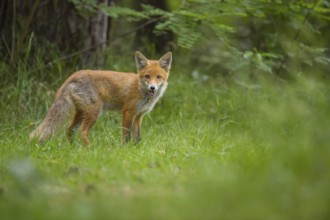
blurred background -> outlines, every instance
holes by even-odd
[[[112,218],[141,219],[277,219],[329,219],[330,183],[330,84],[329,80],[330,54],[330,0],[94,0],[0,0],[0,212],[12,219],[48,219],[96,219]],[[64,132],[45,145],[30,143],[27,137],[44,116],[53,101],[56,90],[71,73],[79,69],[104,69],[129,72],[136,71],[134,53],[137,49],[151,59],[157,59],[167,51],[173,51],[173,63],[167,91],[153,111],[145,117],[143,140],[140,144],[124,146],[120,143],[120,114],[103,114],[91,133],[92,146],[84,149],[78,139],[74,145],[69,145]]]
[[[139,1],[127,0],[38,0],[32,1],[2,0],[0,4],[0,63],[2,83],[13,82],[17,77],[19,66],[24,64],[29,76],[45,80],[50,78],[43,73],[61,64],[75,65],[80,68],[114,68],[111,61],[121,56],[131,56],[135,50],[139,50],[151,56],[158,55],[167,51],[173,51],[177,54],[182,54],[189,60],[188,67],[194,65],[194,69],[204,69],[210,74],[228,76],[248,71],[251,78],[256,73],[269,74],[288,78],[290,67],[295,68],[295,72],[310,71],[312,75],[315,69],[326,69],[330,62],[329,56],[330,32],[329,24],[330,14],[330,3],[326,0],[292,0],[287,1],[275,0],[245,0],[241,1],[231,0],[156,0],[143,0]],[[9,67],[11,74],[3,75]]]
[[[144,0],[140,1],[126,0],[38,0],[32,1],[2,0],[0,4],[0,98],[2,106],[12,113],[16,111],[15,117],[20,117],[24,113],[37,109],[39,113],[44,111],[45,106],[40,107],[40,101],[51,100],[55,91],[67,76],[76,70],[85,68],[94,69],[106,69],[120,71],[135,71],[134,53],[137,49],[150,58],[156,59],[169,50],[174,54],[173,69],[178,72],[177,76],[186,77],[183,81],[190,80],[209,84],[213,80],[220,82],[219,86],[223,86],[225,82],[234,83],[247,88],[259,88],[260,77],[275,82],[291,80],[300,76],[317,78],[323,80],[329,78],[328,70],[330,62],[330,22],[330,2],[326,0],[296,0],[292,1],[270,0],[236,0]]]

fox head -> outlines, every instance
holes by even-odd
[[[172,53],[168,52],[164,55],[158,60],[148,60],[141,52],[136,52],[135,57],[136,63],[141,85],[144,91],[151,97],[155,96],[159,94],[161,95],[165,89],[167,85],[167,81],[169,74],[171,66],[172,60]]]

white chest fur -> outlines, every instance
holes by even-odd
[[[165,85],[161,87],[155,96],[151,97],[152,96],[147,95],[138,103],[137,108],[137,114],[144,114],[149,112],[153,109],[155,105],[164,93],[166,89],[166,85]]]

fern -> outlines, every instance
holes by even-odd
[[[106,5],[102,4],[101,4],[97,6],[104,14],[108,16],[116,19],[119,18],[124,18],[128,20],[129,21],[138,21],[143,19],[147,19],[150,17],[145,14],[146,13],[141,12],[125,7],[114,6],[110,7]]]
[[[202,32],[198,29],[200,28],[198,20],[193,20],[185,19],[184,17],[180,16],[175,16],[171,15],[167,17],[167,19],[163,22],[161,22],[156,26],[155,31],[156,34],[159,34],[165,31],[165,30],[169,30],[176,34],[177,38],[177,42],[178,46],[185,48],[191,48],[202,35]]]
[[[92,13],[96,10],[100,10],[106,15],[114,19],[124,19],[130,22],[146,20],[157,22],[154,31],[154,35],[160,35],[170,31],[175,34],[176,44],[180,47],[190,49],[194,48],[199,41],[212,45],[212,49],[222,51],[224,44],[231,54],[232,51],[243,54],[245,63],[251,63],[261,70],[270,73],[273,68],[287,69],[285,59],[299,59],[302,63],[306,62],[304,57],[315,57],[314,61],[307,64],[311,66],[319,64],[325,65],[329,65],[329,60],[325,54],[327,52],[320,52],[313,50],[309,50],[300,45],[309,45],[310,48],[319,48],[324,46],[321,44],[314,46],[315,40],[322,33],[319,28],[324,28],[330,18],[329,1],[316,1],[306,2],[301,0],[297,1],[268,1],[260,0],[252,1],[248,0],[244,1],[236,0],[229,1],[217,0],[190,0],[182,1],[180,7],[172,11],[165,11],[146,4],[142,5],[142,10],[138,11],[127,7],[113,6],[109,6],[102,4],[97,4],[95,0],[69,0],[76,5],[77,9],[88,11]],[[249,32],[247,36],[249,39],[241,39],[239,35],[242,30]],[[221,57],[221,52],[216,54]],[[254,54],[250,58],[248,54]],[[291,48],[298,48],[294,50]]]
[[[169,12],[162,10],[158,8],[156,8],[150,5],[142,4],[143,13],[147,16],[149,17],[162,16],[166,16],[170,14]]]

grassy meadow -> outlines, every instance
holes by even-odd
[[[291,80],[280,80],[276,77],[261,75],[252,80],[241,74],[231,77],[221,77],[220,74],[186,68],[188,64],[174,56],[174,63],[167,92],[151,113],[145,117],[142,127],[142,141],[137,144],[122,144],[120,140],[120,114],[115,112],[104,112],[90,134],[91,146],[83,146],[77,134],[74,144],[70,145],[62,131],[50,141],[42,145],[28,141],[28,135],[42,119],[53,100],[54,92],[71,71],[61,66],[53,67],[52,79],[47,82],[34,79],[24,67],[20,68],[15,84],[3,82],[0,94],[1,101],[0,154],[0,219],[272,219],[330,219],[330,88],[329,80],[293,72]],[[119,70],[126,65],[118,63],[111,66]],[[3,68],[2,72],[10,74],[9,70]],[[130,70],[134,70],[134,62]]]

